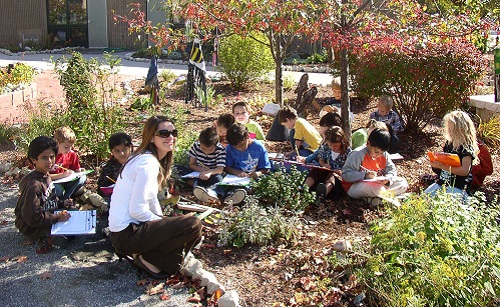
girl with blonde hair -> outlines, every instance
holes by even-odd
[[[474,124],[468,114],[462,111],[455,110],[445,115],[443,119],[444,127],[444,135],[446,142],[443,148],[443,152],[458,155],[461,165],[459,166],[451,166],[438,161],[430,162],[433,171],[439,176],[437,181],[427,188],[424,192],[432,195],[444,185],[447,193],[461,194],[466,200],[468,193],[469,187],[472,180],[472,166],[478,163],[477,157],[479,150],[476,139],[476,130]]]

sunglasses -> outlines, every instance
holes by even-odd
[[[155,136],[158,136],[162,138],[167,138],[171,136],[172,135],[173,137],[177,137],[178,133],[179,132],[175,129],[171,131],[170,130],[162,129],[164,130],[159,130],[155,132]]]

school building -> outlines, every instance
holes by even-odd
[[[0,11],[0,47],[16,46],[37,45],[42,47],[55,48],[66,46],[80,46],[88,48],[138,48],[147,46],[147,41],[144,35],[140,36],[136,34],[129,35],[126,22],[114,22],[114,14],[123,16],[129,14],[131,8],[128,4],[135,3],[141,3],[141,10],[146,11],[147,17],[154,24],[165,21],[165,12],[161,10],[161,0],[21,0],[1,0]]]

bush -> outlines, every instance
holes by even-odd
[[[420,45],[415,45],[393,48],[391,44],[382,42],[374,47],[359,54],[351,65],[351,71],[354,76],[353,88],[359,95],[367,97],[387,95],[394,97],[395,110],[399,112],[407,130],[416,132],[421,130],[435,117],[440,118],[450,111],[459,107],[468,100],[468,96],[479,78],[486,67],[487,62],[472,44],[465,42],[453,42],[431,43],[424,46]]]
[[[118,64],[111,55],[105,57],[105,63],[99,63],[95,58],[86,61],[79,52],[73,52],[71,59],[61,57],[53,63],[66,93],[67,109],[64,124],[70,126],[74,131],[77,138],[76,146],[83,154],[91,154],[95,156],[97,165],[99,159],[103,159],[109,155],[108,140],[111,134],[123,130],[124,122],[122,117],[123,111],[120,105],[112,101],[108,102],[106,93],[113,93],[115,87],[114,83],[110,85],[107,81],[110,75],[118,73],[114,67]],[[105,68],[104,64],[111,68]],[[103,94],[100,98],[98,93]]]
[[[259,177],[257,180],[251,182],[253,194],[259,201],[261,205],[274,207],[275,206],[296,211],[301,211],[308,207],[308,206],[316,201],[315,192],[310,192],[305,182],[307,172],[299,172],[293,164],[288,174],[284,168],[278,167],[278,170],[267,175]]]
[[[33,67],[30,66],[23,63],[14,63],[12,68],[6,67],[2,67],[0,70],[0,94],[14,90],[16,90],[19,85],[28,85],[32,82],[36,72]]]
[[[274,63],[270,49],[266,48],[262,44],[249,37],[242,37],[238,35],[232,35],[221,40],[219,51],[219,60],[220,64],[219,68],[221,72],[225,73],[232,84],[235,88],[240,89],[246,86],[249,82],[257,79],[274,68]],[[267,41],[266,35],[255,33],[251,34],[262,41]]]
[[[327,63],[328,61],[328,55],[324,49],[322,52],[323,53],[315,53],[307,58],[308,63],[314,64]]]
[[[486,144],[492,148],[496,149],[500,149],[500,115],[496,115],[491,117],[488,121],[483,122],[481,121],[478,127],[477,131],[479,136]]]
[[[228,210],[223,211],[223,226],[219,233],[219,237],[218,246],[232,246],[241,247],[247,243],[265,245],[271,242],[280,239],[288,241],[298,238],[298,226],[300,222],[297,216],[293,214],[285,215],[285,211],[280,208],[261,208],[257,200],[251,196],[246,199],[247,203],[240,208],[234,207],[232,211]]]
[[[403,203],[400,208],[388,209],[389,217],[379,220],[371,229],[372,233],[371,250],[367,257],[367,263],[357,275],[363,277],[370,292],[369,297],[384,306],[498,306],[500,290],[500,231],[497,220],[500,213],[500,207],[496,200],[487,205],[482,195],[478,195],[472,199],[469,205],[464,204],[451,194],[441,191],[434,197],[413,195]]]

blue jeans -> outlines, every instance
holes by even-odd
[[[197,187],[198,186],[203,187],[207,189],[213,190],[219,195],[221,195],[218,188],[218,183],[222,181],[223,177],[221,174],[215,174],[217,175],[212,175],[209,179],[205,180],[202,180],[198,178],[194,180],[193,188]]]
[[[461,190],[457,188],[450,186],[446,186],[446,193],[457,195],[457,196],[462,198],[463,203],[468,203],[468,200],[469,196],[465,190]],[[424,192],[427,194],[434,196],[438,190],[442,189],[442,186],[436,183],[432,183]]]
[[[86,175],[83,175],[77,179],[69,182],[58,183],[54,183],[55,188],[56,192],[56,196],[61,200],[65,200],[70,198],[74,192],[79,190],[84,184],[86,180]]]

